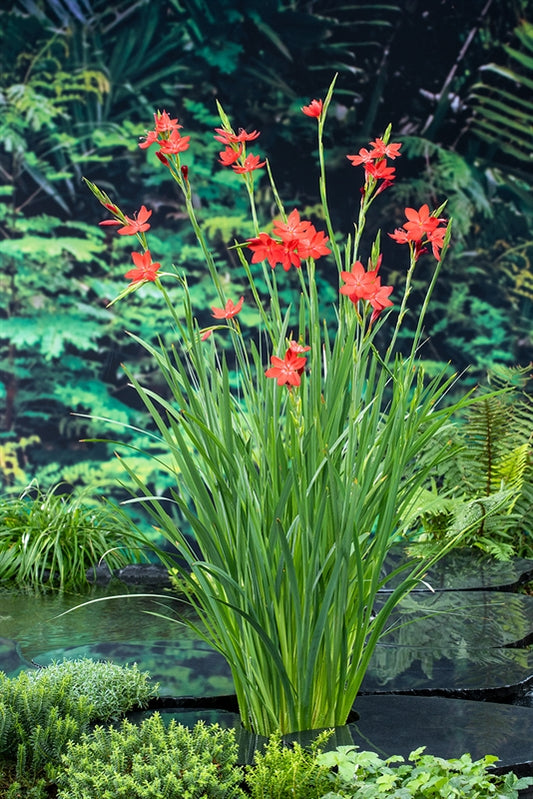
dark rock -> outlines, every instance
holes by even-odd
[[[113,573],[107,564],[104,562],[86,570],[86,576],[89,583],[101,586],[107,585],[113,577]]]
[[[149,587],[167,588],[171,587],[171,583],[167,568],[163,566],[155,564],[130,564],[114,572],[115,576],[121,581],[129,585],[141,585]]]

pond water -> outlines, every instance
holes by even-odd
[[[115,585],[105,588],[93,588],[86,594],[0,589],[0,669],[12,677],[25,668],[32,668],[32,663],[45,666],[54,660],[79,658],[108,659],[121,664],[137,662],[141,670],[147,670],[160,685],[161,692],[165,695],[230,693],[233,689],[229,669],[221,658],[180,620],[191,614],[190,608],[169,592],[147,593],[146,589]]]
[[[474,758],[490,753],[498,754],[503,765],[533,770],[533,597],[516,591],[520,584],[533,578],[533,561],[494,564],[468,553],[454,553],[429,572],[422,587],[407,597],[390,619],[389,630],[376,649],[355,705],[361,719],[349,728],[350,740],[384,754],[408,754],[416,745],[426,745],[430,753],[455,758],[469,750]],[[174,697],[213,698],[233,694],[232,676],[224,660],[182,622],[192,614],[190,608],[167,588],[129,586],[115,581],[106,587],[93,587],[86,595],[0,589],[0,669],[12,677],[22,670],[65,658],[89,657],[123,664],[135,662],[160,684],[160,696],[167,697],[165,715],[185,721],[202,717],[240,728],[238,715],[230,708],[203,711],[187,707],[188,698],[179,708],[172,706]],[[244,737],[242,744],[249,754],[255,744]],[[389,568],[397,565],[398,556],[393,554]]]

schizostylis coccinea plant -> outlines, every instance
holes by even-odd
[[[191,142],[168,112],[154,113],[154,126],[140,142],[141,149],[155,147],[159,165],[177,185],[209,271],[213,292],[212,325],[200,326],[187,283],[187,269],[154,262],[149,247],[150,210],[144,206],[130,218],[90,181],[86,183],[111,216],[101,223],[117,227],[118,234],[137,238],[129,280],[117,301],[150,282],[158,288],[169,318],[156,343],[137,339],[155,361],[167,387],[161,396],[129,372],[129,378],[155,423],[155,433],[168,456],[162,464],[176,478],[170,501],[154,495],[123,458],[143,505],[183,559],[182,582],[198,614],[198,632],[225,657],[231,668],[244,727],[264,735],[345,724],[374,650],[395,607],[446,548],[389,575],[384,572],[385,557],[404,531],[412,504],[435,467],[449,453],[438,450],[433,460],[421,456],[469,398],[448,403],[446,394],[455,378],[427,377],[419,360],[424,318],[450,238],[450,225],[441,215],[444,209],[408,208],[403,227],[389,231],[406,263],[404,283],[400,289],[385,285],[379,232],[367,256],[359,251],[369,208],[394,180],[401,145],[390,140],[391,129],[349,158],[345,168],[361,169],[364,181],[354,233],[340,242],[329,213],[323,133],[334,82],[324,100],[314,100],[302,109],[318,132],[318,176],[322,223],[305,220],[298,209],[285,210],[275,186],[270,165],[252,151],[259,132],[235,131],[222,108],[215,136],[221,146],[220,165],[240,175],[249,200],[253,234],[233,244],[248,289],[240,296],[229,296],[193,201],[190,170],[184,161]],[[426,295],[407,353],[399,352],[400,332],[409,303],[413,274],[422,255],[433,265]],[[334,328],[326,325],[315,278],[315,262],[326,258],[339,274]],[[276,219],[259,222],[254,190],[258,170],[267,170],[277,210]],[[292,276],[299,284],[298,302],[284,307],[279,287]],[[244,304],[256,312],[257,329],[243,331],[239,317]],[[217,342],[224,336],[231,340],[233,361],[230,368]],[[168,291],[176,283],[181,288],[180,303]],[[182,526],[168,505],[179,510]]]

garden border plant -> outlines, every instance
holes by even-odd
[[[77,588],[89,585],[88,574],[104,561],[111,571],[142,559],[144,550],[151,547],[142,533],[131,528],[124,514],[103,503],[98,506],[85,504],[87,490],[74,495],[60,491],[61,485],[53,486],[44,491],[32,482],[18,497],[5,497],[0,500],[0,582],[10,582],[37,587],[47,586],[62,589]]]
[[[63,770],[57,775],[58,799],[101,799],[108,796],[115,799],[159,799],[163,795],[169,799],[245,799],[246,795],[254,799],[375,799],[421,797],[464,797],[518,799],[518,791],[533,784],[532,777],[519,778],[513,773],[497,774],[490,771],[497,759],[490,755],[473,762],[470,755],[448,759],[426,754],[423,747],[414,750],[406,760],[399,755],[383,759],[373,751],[360,751],[357,746],[339,746],[329,751],[324,751],[332,731],[323,731],[307,749],[296,743],[286,746],[279,732],[271,736],[262,751],[256,751],[253,764],[243,767],[237,764],[238,749],[234,730],[199,722],[191,729],[172,720],[166,725],[158,712],[136,725],[124,719],[119,727],[98,728],[69,745],[62,759]]]
[[[460,540],[463,530],[421,560],[407,564],[405,574],[376,612],[374,598],[402,568],[385,575],[384,562],[391,547],[401,537],[413,498],[450,451],[438,450],[430,460],[425,455],[428,444],[445,430],[453,414],[475,400],[467,395],[447,404],[447,394],[456,379],[443,373],[428,379],[419,358],[425,314],[450,240],[451,226],[442,216],[443,206],[431,212],[428,205],[406,209],[406,223],[388,235],[407,249],[409,259],[402,299],[393,308],[392,287],[381,284],[382,255],[378,231],[364,267],[359,250],[371,205],[393,181],[401,144],[390,142],[391,128],[348,160],[365,171],[358,218],[344,246],[337,241],[328,208],[324,138],[324,127],[335,81],[324,100],[313,100],[302,112],[317,123],[321,211],[328,233],[318,230],[295,209],[287,213],[276,189],[269,163],[247,149],[260,133],[234,129],[219,104],[221,124],[214,136],[222,145],[219,162],[242,177],[251,210],[250,234],[234,246],[249,287],[239,299],[230,297],[231,283],[219,271],[197,215],[188,166],[181,160],[191,141],[180,133],[181,125],[165,111],[154,113],[155,126],[139,144],[144,150],[155,144],[158,158],[178,186],[213,285],[213,324],[202,328],[196,317],[183,266],[166,271],[152,259],[147,238],[152,212],[145,206],[129,217],[94,183],[86,183],[111,216],[100,224],[116,227],[119,235],[134,236],[142,252],[132,252],[133,267],[126,275],[130,282],[113,303],[151,281],[159,290],[171,320],[167,339],[152,343],[133,337],[154,358],[166,386],[160,395],[125,370],[155,423],[153,436],[170,456],[159,464],[176,479],[169,503],[193,531],[196,549],[165,504],[123,459],[125,466],[154,522],[180,552],[183,583],[200,620],[196,631],[229,661],[244,727],[261,734],[344,725],[373,652],[393,608],[419,581],[428,568]],[[334,331],[325,326],[315,279],[315,260],[330,254],[338,272],[339,294]],[[416,268],[429,249],[427,293],[406,355],[397,351]],[[257,171],[266,167],[278,216],[267,230],[260,230],[253,187]],[[245,302],[256,308],[258,332],[242,331],[238,316]],[[277,266],[283,266],[283,281],[294,281],[294,303],[281,307]],[[216,345],[219,335],[229,336],[234,349],[232,370]],[[180,310],[165,287],[174,280],[182,289],[183,304]]]
[[[157,684],[150,684],[149,674],[139,672],[137,667],[85,660],[54,662],[49,667],[8,678],[0,672],[0,788],[5,799],[47,799],[51,794],[61,799],[127,799],[159,799],[163,794],[170,799],[246,799],[325,799],[393,797],[431,797],[474,796],[484,799],[498,795],[502,799],[518,799],[518,791],[533,784],[533,777],[517,778],[513,772],[498,774],[491,770],[498,758],[488,755],[474,762],[468,754],[452,760],[425,754],[422,747],[409,754],[407,763],[400,755],[382,759],[373,751],[360,751],[356,745],[331,747],[332,730],[322,731],[308,747],[285,743],[279,731],[271,735],[261,750],[256,750],[252,765],[239,765],[235,730],[200,722],[189,728],[156,712],[136,724],[122,717],[126,711],[145,706],[157,693]]]

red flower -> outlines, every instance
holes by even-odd
[[[405,214],[408,220],[404,225],[404,229],[406,230],[411,241],[420,241],[425,235],[433,232],[438,227],[440,220],[430,214],[428,205],[424,204],[418,211],[412,208],[405,208]]]
[[[301,221],[299,213],[296,208],[287,216],[287,223],[280,219],[275,219],[273,223],[273,233],[286,242],[300,239],[306,235],[312,225],[309,221]]]
[[[225,308],[220,308],[212,306],[212,316],[218,319],[228,319],[232,318],[238,314],[242,308],[244,300],[242,295],[235,305],[230,298],[226,303]]]
[[[393,302],[388,298],[394,288],[391,286],[386,286],[376,285],[374,294],[369,298],[369,302],[374,310],[371,317],[371,322],[372,324],[384,308],[392,306]],[[379,277],[378,282],[379,284]]]
[[[321,99],[317,100],[313,99],[310,104],[301,108],[302,112],[307,116],[319,118],[321,116],[323,107],[323,103]]]
[[[365,271],[362,263],[358,261],[354,262],[351,272],[341,272],[341,277],[346,284],[340,288],[340,293],[347,295],[352,302],[356,304],[361,300],[368,301],[371,306],[374,310],[371,317],[371,323],[373,323],[383,309],[393,305],[389,297],[393,289],[393,286],[382,286],[378,273],[381,257],[375,270]]]
[[[305,259],[310,258],[317,259],[323,255],[328,255],[331,251],[328,247],[324,246],[329,239],[323,231],[316,231],[312,224],[310,227],[309,233],[298,241],[298,253],[300,257]]]
[[[447,231],[447,226],[443,227],[439,227],[432,231],[427,234],[428,243],[429,241],[432,246],[432,250],[433,254],[437,261],[440,261],[440,251],[444,243],[444,239]]]
[[[265,376],[276,379],[279,386],[285,385],[292,386],[299,386],[301,383],[301,376],[304,369],[307,358],[300,355],[290,347],[287,350],[283,359],[276,356],[271,356],[271,367],[265,371]]]
[[[171,132],[183,127],[178,124],[178,118],[171,119],[166,111],[154,113],[155,128],[155,132],[159,133],[164,132]]]
[[[238,149],[234,149],[230,146],[226,146],[224,151],[219,152],[219,162],[224,166],[230,166],[235,163],[240,157],[242,153],[243,149],[243,144],[241,143]]]
[[[158,141],[158,133],[155,129],[147,132],[146,136],[144,137],[144,141],[139,141],[139,148],[145,149],[149,147],[154,143]]]
[[[261,232],[258,236],[247,241],[248,248],[252,250],[252,263],[258,263],[264,260],[268,261],[272,268],[279,262],[276,251],[280,244],[265,232]]]
[[[150,251],[148,249],[143,253],[132,253],[131,256],[136,267],[126,273],[125,277],[135,283],[146,281],[155,281],[157,277],[157,273],[161,265],[159,262],[152,263]]]
[[[365,171],[366,175],[369,175],[377,180],[383,180],[389,182],[393,182],[395,175],[395,168],[387,166],[386,160],[378,160],[377,162],[371,161],[365,164]]]
[[[168,138],[159,141],[160,147],[159,153],[168,154],[177,154],[183,152],[188,149],[190,141],[190,136],[181,136],[178,130],[173,130]]]
[[[288,271],[292,265],[299,269],[301,263],[300,258],[294,250],[294,245],[280,242],[263,232],[258,237],[248,240],[248,247],[253,251],[252,263],[257,263],[266,260],[273,269],[278,264],[282,264],[283,268]]]
[[[399,151],[402,145],[401,143],[391,143],[386,145],[381,138],[377,137],[373,142],[370,143],[374,159],[379,158],[387,157],[393,160],[401,155]]]
[[[446,220],[436,217],[430,213],[428,205],[424,204],[417,210],[408,207],[404,210],[408,221],[400,228],[396,229],[394,233],[387,234],[399,244],[414,244],[415,261],[425,250],[424,243],[431,243],[433,254],[436,260],[440,260],[440,255],[447,229]]]
[[[402,228],[397,228],[394,233],[387,234],[394,240],[398,243],[403,244],[408,243],[410,239],[409,238],[407,231]]]
[[[213,138],[225,145],[228,145],[255,140],[260,136],[260,132],[255,130],[248,134],[244,129],[240,128],[238,134],[236,134],[232,131],[228,131],[223,128],[215,128],[215,132],[218,134]]]
[[[300,220],[299,212],[295,208],[289,215],[286,222],[280,219],[274,220],[273,232],[281,241],[276,239],[265,233],[260,233],[258,237],[248,240],[248,246],[253,252],[252,263],[267,260],[273,269],[279,262],[287,272],[293,266],[301,268],[301,259],[312,258],[316,260],[323,255],[328,255],[331,251],[326,245],[328,238],[323,231],[317,231],[313,225],[308,220]]]
[[[369,300],[374,295],[376,281],[380,282],[380,278],[377,275],[377,270],[367,272],[360,261],[357,261],[353,264],[351,272],[341,271],[341,279],[347,284],[340,288],[340,293],[348,296],[351,301],[355,303],[361,300]]]
[[[147,219],[151,216],[152,212],[151,210],[147,210],[143,204],[137,214],[132,218],[126,216],[127,224],[120,228],[117,232],[121,235],[134,235],[138,233],[144,232],[150,228],[150,224],[147,223]]]
[[[300,355],[311,350],[311,347],[302,345],[292,340],[289,343],[288,350],[298,355]],[[305,365],[305,359],[300,359],[300,361],[304,360],[301,367],[302,372]]]
[[[375,157],[374,152],[370,151],[365,148],[361,148],[358,155],[348,155],[346,156],[351,162],[353,166],[357,166],[361,164],[365,164],[373,162]]]
[[[166,111],[154,113],[155,129],[147,132],[146,137],[139,143],[139,147],[143,149],[150,147],[153,143],[158,142],[159,136],[162,132],[163,134],[177,132],[178,128],[182,127],[178,122],[177,118],[171,119]]]
[[[233,165],[232,168],[237,174],[241,174],[248,173],[257,169],[261,168],[265,165],[266,161],[260,162],[260,155],[254,155],[250,153],[246,157],[241,165]]]

